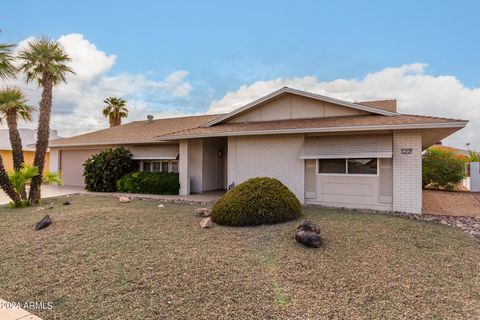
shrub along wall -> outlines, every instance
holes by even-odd
[[[440,189],[453,190],[459,185],[464,177],[464,167],[465,161],[457,158],[453,152],[429,148],[424,155],[422,162],[422,184],[424,188],[427,187]]]
[[[178,195],[180,187],[179,180],[179,173],[147,172],[133,172],[124,176],[117,181],[117,188],[119,192],[153,194],[174,195]]]
[[[129,150],[120,147],[118,148],[106,150],[94,155],[93,155],[83,163],[84,169],[84,181],[87,190],[99,192],[112,192],[116,191],[116,181],[123,176],[132,171],[132,155]]]

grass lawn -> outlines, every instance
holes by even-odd
[[[54,202],[54,208],[36,212],[36,208],[16,209],[0,208],[0,298],[11,301],[53,301],[53,310],[31,311],[46,319],[156,319],[163,318],[206,319],[227,318],[238,319],[257,318],[334,319],[338,318],[361,319],[480,319],[480,245],[463,233],[450,227],[430,222],[414,221],[391,216],[307,208],[305,217],[320,224],[325,244],[322,249],[308,249],[296,243],[292,237],[299,221],[272,226],[237,228],[215,226],[211,229],[200,229],[192,206],[166,203],[164,208],[157,208],[158,203],[136,201],[122,205],[116,199],[90,196],[76,196],[67,198],[73,205],[61,206],[65,198],[48,199],[47,203]],[[34,223],[47,213],[53,217],[55,223],[40,232],[33,231]]]

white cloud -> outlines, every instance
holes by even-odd
[[[221,99],[212,102],[209,109],[209,113],[221,113],[231,111],[282,87],[287,86],[350,101],[355,101],[397,98],[399,112],[471,120],[467,126],[447,139],[448,144],[461,148],[465,148],[465,143],[470,142],[474,148],[480,149],[480,137],[474,133],[480,131],[480,88],[467,88],[455,76],[433,76],[426,73],[427,65],[416,63],[394,68],[386,68],[380,71],[367,74],[363,79],[341,79],[325,82],[311,76],[292,78],[282,78],[265,81],[258,81],[250,85],[242,85],[238,90],[228,92]]]
[[[148,73],[142,74],[123,73],[115,75],[107,75],[116,62],[116,56],[108,54],[100,50],[80,34],[68,34],[58,39],[72,59],[70,66],[76,73],[67,77],[67,84],[62,84],[54,89],[54,95],[51,123],[51,127],[58,130],[60,135],[66,136],[107,127],[108,123],[102,115],[103,100],[109,96],[118,96],[126,99],[129,112],[128,121],[146,119],[146,114],[152,114],[156,117],[161,117],[181,115],[181,112],[167,109],[159,111],[155,108],[158,104],[150,101],[169,100],[185,96],[191,91],[191,86],[186,79],[188,72],[184,70],[175,71],[161,80],[151,80],[147,77]],[[24,78],[20,78],[12,83],[22,89],[27,96],[31,105],[38,106],[41,90],[33,84],[25,84]],[[17,50],[24,48],[28,41],[35,38],[31,37],[19,43]],[[36,122],[21,125],[28,127],[36,127]]]

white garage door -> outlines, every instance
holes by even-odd
[[[103,150],[99,149],[89,149],[87,150],[61,150],[60,161],[60,171],[61,171],[63,180],[65,185],[78,186],[84,186],[83,169],[83,163],[92,155],[98,153]]]

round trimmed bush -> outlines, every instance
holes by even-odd
[[[221,225],[238,226],[249,226],[280,223],[297,219],[303,214],[301,204],[294,194],[283,184],[278,180],[273,178],[263,177],[250,179],[236,186],[219,199],[213,207],[211,217],[214,222]]]

